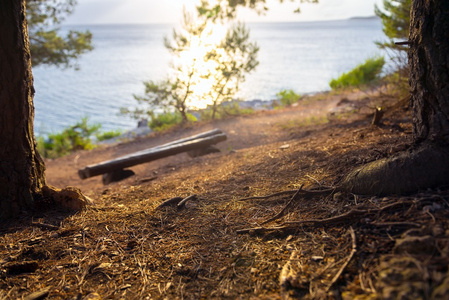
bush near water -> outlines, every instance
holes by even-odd
[[[55,158],[70,154],[72,152],[78,150],[88,150],[93,149],[95,145],[91,136],[95,136],[97,141],[103,141],[118,136],[123,132],[119,130],[100,133],[99,131],[102,125],[98,124],[88,125],[88,117],[84,117],[74,125],[68,127],[58,133],[49,134],[47,138],[41,137],[37,137],[37,149],[42,156],[48,158]]]
[[[355,87],[360,87],[375,83],[380,80],[383,67],[385,63],[384,57],[375,57],[371,58],[368,58],[364,63],[360,64],[350,71],[341,75],[337,78],[331,80],[329,84],[332,89],[337,89]]]
[[[183,119],[181,113],[177,111],[173,112],[167,112],[159,114],[151,114],[151,118],[148,124],[148,125],[152,130],[157,131],[161,131],[166,130],[174,126],[182,123]],[[187,119],[190,122],[194,122],[198,119],[195,116],[189,113],[186,113]]]
[[[284,89],[282,90],[276,94],[277,99],[280,103],[280,106],[284,107],[285,106],[289,106],[299,101],[301,97],[301,96],[291,89]]]

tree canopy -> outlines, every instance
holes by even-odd
[[[377,42],[377,45],[382,49],[391,50],[395,53],[391,57],[397,64],[399,68],[403,68],[407,66],[407,61],[405,53],[409,50],[407,45],[397,45],[394,40],[399,40],[403,41],[408,39],[410,24],[410,18],[411,0],[383,0],[383,9],[380,9],[376,4],[375,9],[375,14],[382,19],[383,31],[390,41],[382,42]]]
[[[148,115],[153,119],[157,110],[167,113],[174,111],[180,114],[184,123],[188,121],[187,110],[202,108],[210,106],[212,110],[212,120],[216,115],[218,107],[221,103],[232,100],[239,88],[239,84],[245,80],[245,74],[255,69],[258,64],[257,55],[259,48],[255,43],[250,42],[248,29],[240,23],[225,29],[224,22],[228,10],[220,4],[210,6],[208,1],[202,1],[201,6],[197,7],[196,14],[191,14],[185,11],[180,29],[174,30],[171,38],[165,37],[165,46],[172,56],[172,63],[167,80],[157,82],[151,81],[145,83],[145,96],[135,96],[136,100],[147,108],[130,111],[122,108],[122,113],[129,113],[138,118]]]
[[[239,6],[242,6],[260,10],[262,9],[267,11],[267,7],[265,6],[266,2],[266,0],[225,0],[229,6],[230,7],[234,9],[233,11],[235,12],[235,8]],[[317,3],[320,1],[318,0],[298,0],[298,2],[303,3]],[[300,12],[300,8],[299,7],[294,11],[296,12]],[[282,3],[286,0],[279,0],[280,3]],[[290,0],[291,2],[295,2],[295,0]]]
[[[407,39],[409,34],[410,20],[410,16],[411,0],[384,0],[383,3],[384,10],[380,9],[376,4],[375,9],[375,14],[382,19],[383,31],[387,37],[391,40],[396,39]],[[383,43],[387,48],[391,44]],[[401,50],[405,50],[407,48],[400,48]],[[397,45],[394,46],[397,48]]]
[[[76,0],[26,0],[27,4],[27,15],[30,44],[30,48],[33,66],[44,65],[54,65],[60,67],[71,67],[76,66],[75,61],[82,54],[93,49],[91,42],[92,38],[92,34],[88,31],[83,32],[79,31],[70,30],[62,36],[59,26],[66,16],[72,13],[77,2]]]

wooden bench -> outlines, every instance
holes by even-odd
[[[126,172],[125,168],[163,158],[185,152],[197,150],[205,149],[213,145],[226,140],[227,136],[219,129],[215,129],[210,131],[192,136],[155,147],[136,152],[110,160],[87,166],[84,168],[78,170],[78,174],[81,179],[84,179],[103,174],[109,174],[109,177],[114,177],[114,174],[118,175],[123,173],[126,177]],[[105,181],[105,176],[103,176],[103,183],[110,183]],[[133,173],[128,170],[128,175]]]

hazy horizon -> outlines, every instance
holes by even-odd
[[[337,19],[319,20],[285,21],[258,21],[246,22],[246,24],[266,24],[289,23],[311,23],[328,22],[332,22],[345,21],[355,19],[364,19],[379,18],[373,14],[372,16],[358,16],[350,17],[343,19]],[[64,27],[77,26],[107,26],[112,25],[116,26],[119,25],[123,26],[132,25],[159,25],[176,26],[176,23],[94,23],[90,23],[81,24],[83,23],[76,24],[64,23],[63,25]]]
[[[188,11],[193,10],[198,1],[192,0],[166,0],[162,2],[154,0],[79,0],[74,12],[72,15],[68,16],[64,23],[66,25],[75,25],[120,24],[174,24],[178,23],[182,16],[182,11],[185,6]],[[259,15],[256,11],[245,8],[240,8],[238,12],[238,19],[247,23],[294,22],[332,21],[349,19],[355,17],[369,17],[374,16],[374,4],[382,6],[382,0],[368,0],[364,1],[356,0],[320,0],[319,4],[298,3],[298,1],[279,4],[278,0],[268,0],[266,5],[270,8],[266,13]],[[299,14],[292,12],[300,5],[301,9],[301,13]]]

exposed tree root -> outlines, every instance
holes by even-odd
[[[239,230],[236,232],[240,234],[247,233],[262,233],[272,231],[274,230],[277,231],[287,230],[296,228],[300,225],[315,227],[319,227],[335,225],[341,223],[348,223],[360,219],[354,217],[366,216],[366,215],[375,213],[379,211],[379,209],[374,209],[362,210],[354,209],[344,214],[337,216],[329,218],[319,220],[315,219],[298,221],[284,222],[281,226],[277,227],[258,227]]]
[[[294,195],[284,207],[281,211],[274,216],[264,221],[261,225],[271,222],[283,216],[288,207],[295,201],[296,201],[299,199],[300,193],[302,189],[303,185],[300,186],[300,187]]]
[[[84,209],[87,205],[91,205],[95,202],[91,198],[83,194],[79,188],[73,187],[67,187],[63,189],[59,189],[51,186],[44,186],[42,189],[42,194],[44,198],[50,201],[51,205],[55,205],[60,207],[66,210],[73,211],[80,211]]]
[[[403,201],[390,204],[385,206],[381,208],[367,209],[354,209],[340,215],[324,219],[314,219],[297,221],[283,222],[280,226],[274,227],[257,227],[238,230],[235,233],[242,234],[248,233],[253,234],[258,234],[275,231],[293,230],[298,228],[299,226],[318,227],[322,227],[333,226],[339,224],[350,223],[354,223],[365,217],[369,215],[382,213],[386,211],[390,211],[406,205],[410,206],[417,203],[430,200],[426,198],[427,199],[421,199],[418,201]]]
[[[279,192],[264,196],[255,196],[240,199],[236,201],[262,200],[274,197],[288,195],[293,195],[298,192],[307,196],[325,195],[340,191],[346,192],[358,195],[376,195],[381,196],[395,194],[406,194],[429,188],[440,186],[449,185],[449,151],[444,147],[439,146],[434,143],[423,143],[418,148],[402,152],[395,156],[388,158],[378,160],[362,166],[349,173],[340,185],[336,187],[330,187],[320,190],[288,190]]]
[[[340,189],[351,193],[363,195],[376,195],[405,194],[415,192],[421,189],[431,188],[449,184],[449,154],[448,150],[435,144],[426,143],[413,150],[406,151],[390,158],[378,160],[363,166],[351,172],[341,184]]]
[[[303,190],[301,185],[300,190],[289,190],[268,195],[244,198],[237,201],[260,200],[283,195],[295,194],[278,214],[262,222],[263,225],[278,219],[283,216],[287,208],[302,194],[306,196],[312,196],[330,194],[337,191],[349,192],[355,194],[372,195],[404,194],[418,191],[420,189],[429,188],[449,184],[449,153],[446,149],[435,144],[426,143],[415,149],[403,152],[391,158],[378,160],[363,166],[351,172],[338,187],[321,190]],[[341,215],[321,220],[316,219],[286,222],[277,227],[257,227],[238,230],[238,234],[250,233],[255,234],[276,231],[294,230],[299,226],[322,227],[345,223],[353,223],[368,215],[379,213],[406,205],[412,205],[417,201],[402,201],[377,209],[354,209]],[[373,223],[374,226],[404,226],[419,227],[417,223],[403,223],[398,224],[382,223]],[[426,201],[429,199],[422,199],[418,202]]]

